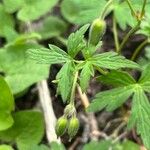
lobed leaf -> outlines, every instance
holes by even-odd
[[[84,34],[87,30],[89,26],[89,24],[88,24],[86,25],[85,25],[78,30],[74,33],[73,33],[69,36],[67,44],[68,54],[72,57],[74,58],[80,50],[82,50],[86,45],[85,41],[84,40]]]
[[[139,69],[140,68],[138,64],[125,58],[124,56],[121,56],[114,52],[106,52],[104,53],[95,55],[91,58],[89,58],[89,61],[91,61],[91,63],[95,66],[103,68],[112,69],[127,68],[135,68]]]
[[[136,82],[134,78],[126,72],[122,71],[113,70],[111,71],[105,75],[101,75],[98,79],[99,81],[103,83],[108,85],[112,85],[116,87],[117,85],[117,87],[120,86],[118,87],[123,86],[127,86],[133,84],[137,83]]]
[[[109,90],[102,92],[101,92],[96,95],[94,100],[92,100],[92,102],[87,109],[87,111],[92,112],[100,111],[101,110],[106,107],[107,111],[112,111],[119,107],[130,97],[133,92],[133,87],[131,86],[124,86],[126,87],[121,87],[110,90]]]
[[[135,90],[135,94],[134,92],[132,107],[131,116],[129,119],[129,123],[128,124],[129,128],[130,128],[134,126],[138,127],[137,128],[137,132],[141,135],[141,137],[143,140],[145,146],[149,149],[150,149],[150,140],[149,136],[150,130],[150,104],[148,99],[146,95],[140,86],[137,86]]]

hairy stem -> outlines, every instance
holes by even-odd
[[[117,53],[119,52],[119,42],[117,29],[116,20],[114,14],[113,15],[113,32],[115,44],[115,48]]]
[[[113,1],[114,0],[109,0],[104,7],[102,14],[100,15],[100,19],[104,19],[107,13],[108,9],[112,3]]]
[[[70,99],[70,103],[74,105],[75,92],[77,83],[78,75],[78,70],[75,74],[73,83],[72,88]]]
[[[126,0],[127,3],[130,9],[132,14],[136,17],[136,13],[130,1],[131,0]]]
[[[134,61],[140,52],[143,48],[143,46],[144,48],[147,43],[148,43],[148,39],[147,39],[143,41],[136,49],[133,54],[131,58],[132,61]]]
[[[145,12],[145,8],[146,6],[147,0],[144,0],[144,1],[141,12],[141,16],[143,16]]]

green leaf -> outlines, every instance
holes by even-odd
[[[108,73],[105,75],[103,75],[98,78],[99,80],[100,81],[105,84],[109,85],[113,85],[115,87],[125,86],[133,84],[137,83],[136,82],[134,78],[126,72],[114,70],[112,70],[112,71]]]
[[[41,144],[43,145],[35,145],[30,147],[29,146],[27,150],[50,150],[50,148],[45,145]],[[21,149],[20,148],[20,150],[21,150]]]
[[[10,146],[6,145],[0,145],[0,150],[12,150],[14,149]]]
[[[61,11],[65,19],[66,19],[70,22],[72,23],[81,25],[92,22],[95,19],[99,17],[103,10],[104,6],[106,3],[106,1],[104,0],[98,1],[100,0],[81,0],[83,1],[79,0],[63,0],[61,4]]]
[[[64,63],[70,59],[70,58],[66,52],[62,50],[58,47],[54,45],[49,45],[50,49],[43,48],[37,49],[29,49],[27,52],[28,56],[32,59],[37,61],[39,63],[49,64],[53,64]]]
[[[5,37],[5,29],[8,28],[13,29],[14,27],[14,21],[12,16],[6,12],[3,6],[3,5],[0,4],[0,21],[1,19],[0,24],[0,36]]]
[[[95,55],[91,58],[89,58],[89,61],[91,61],[91,63],[95,66],[103,68],[112,69],[127,68],[135,68],[139,69],[140,67],[139,65],[134,62],[127,59],[123,56],[121,56],[114,52],[106,52],[104,53]]]
[[[55,142],[51,142],[50,144],[51,148],[51,150],[65,150],[65,148],[63,144],[60,144]]]
[[[95,98],[87,109],[88,112],[95,112],[100,110],[106,107],[107,111],[112,111],[119,107],[130,97],[133,92],[133,86],[124,86],[126,87],[121,87],[110,90],[109,90],[102,92],[98,93]]]
[[[103,140],[102,140],[98,142],[96,141],[92,141],[89,143],[85,145],[84,145],[82,150],[93,150],[91,149],[96,150],[98,148],[100,148],[102,150],[108,150],[111,146],[111,141]]]
[[[88,87],[89,81],[91,76],[94,76],[94,69],[91,63],[90,62],[86,62],[85,65],[84,65],[82,70],[80,74],[80,84],[81,88],[83,91],[84,93],[87,87]]]
[[[140,146],[135,143],[131,141],[127,140],[128,141],[123,142],[122,147],[123,145],[123,150],[140,150]]]
[[[29,21],[35,20],[37,19],[49,11],[51,11],[54,6],[55,6],[58,1],[58,0],[33,0],[35,1],[31,0],[24,0],[24,4],[23,2],[22,6],[17,15],[18,16],[18,20],[19,19],[26,22]]]
[[[13,115],[14,121],[14,123],[12,127],[5,131],[1,131],[0,134],[0,139],[6,142],[14,142],[14,140],[17,144],[17,147],[21,150],[26,150],[33,145],[38,144],[41,140],[44,134],[44,124],[43,117],[42,113],[34,111],[21,111],[19,112],[18,112]]]
[[[14,99],[9,87],[8,86],[8,85],[4,79],[4,78],[0,76],[0,131],[3,130],[5,130],[12,126],[14,121],[13,120],[12,115],[11,117],[11,113],[14,109]]]
[[[149,92],[150,90],[150,64],[148,65],[147,66],[142,73],[142,74],[138,82],[143,88],[145,91]]]
[[[129,123],[128,124],[129,128],[134,127],[132,126],[136,126],[137,130],[137,131],[141,136],[141,137],[143,140],[145,146],[149,149],[150,149],[150,140],[149,136],[150,130],[150,104],[148,99],[146,95],[140,86],[139,85],[135,87],[135,93],[133,97],[132,107],[131,116],[129,119]]]
[[[69,55],[73,57],[74,58],[80,50],[82,50],[86,45],[86,44],[84,40],[84,35],[87,30],[89,26],[89,24],[85,25],[78,30],[76,32],[71,34],[68,39],[67,46],[68,51]]]
[[[42,39],[46,39],[59,36],[66,31],[67,27],[67,24],[61,19],[55,16],[50,16],[46,18],[43,20],[43,21],[41,26],[36,30],[42,37]]]
[[[36,44],[28,43],[29,44],[25,44],[13,45],[8,47],[2,50],[0,50],[0,71],[4,73],[5,74],[5,78],[9,85],[13,93],[16,94],[23,91],[33,84],[39,81],[47,78],[49,73],[49,65],[40,65],[26,57],[26,53],[27,49],[34,48],[34,49],[38,48],[37,49],[41,48],[41,46]]]
[[[14,13],[15,11],[19,10],[24,3],[24,0],[3,0],[3,3],[6,11],[10,13]]]
[[[57,91],[60,92],[64,103],[68,100],[69,95],[70,96],[73,80],[74,76],[73,71],[74,73],[74,64],[70,61],[66,63],[66,65],[65,63],[61,69],[58,73],[56,77],[56,80],[58,80],[58,87]]]
[[[128,25],[133,27],[136,23],[136,21],[134,17],[132,15],[129,7],[126,1],[122,2],[114,1],[113,8],[114,14],[117,22],[121,28],[121,29],[125,30],[126,29]]]

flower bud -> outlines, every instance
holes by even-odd
[[[79,121],[76,117],[72,117],[69,122],[68,129],[68,134],[71,140],[75,135],[76,135],[79,128]]]
[[[66,131],[68,123],[68,121],[66,117],[62,116],[63,117],[60,117],[57,121],[55,128],[57,136],[62,136]]]
[[[89,39],[89,44],[96,46],[99,42],[104,34],[106,29],[106,22],[103,20],[99,19],[95,19],[92,24],[90,28]]]
[[[76,114],[76,110],[74,106],[75,105],[69,104],[65,107],[64,114],[69,117],[73,115],[75,112]]]

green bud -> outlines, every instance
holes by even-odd
[[[76,110],[74,106],[75,105],[69,104],[65,107],[64,114],[69,117],[73,115],[75,112],[76,114]]]
[[[66,131],[68,123],[68,121],[66,117],[62,116],[63,117],[60,117],[57,121],[55,128],[57,136],[62,136]]]
[[[68,134],[71,140],[75,135],[76,135],[79,128],[79,121],[76,117],[72,117],[69,122],[68,129]]]
[[[103,20],[99,19],[95,19],[92,24],[90,28],[89,37],[89,44],[96,46],[99,42],[104,34],[106,29],[106,22]]]

